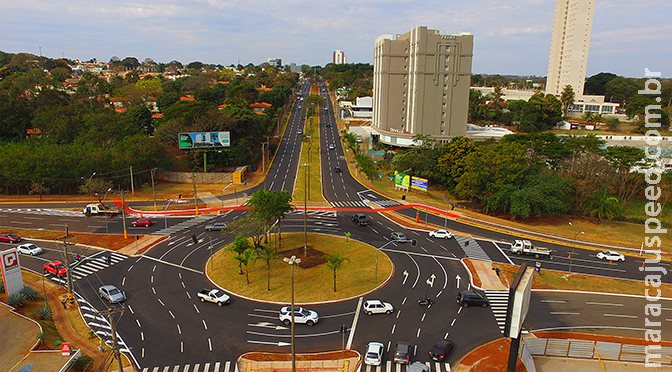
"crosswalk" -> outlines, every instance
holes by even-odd
[[[307,215],[310,216],[334,217],[334,219],[337,215],[337,213],[332,211],[307,211]],[[303,216],[304,212],[304,211],[300,210],[296,210],[286,214],[289,215],[299,215]]]
[[[400,364],[392,363],[392,361],[387,361],[384,365],[378,366],[362,365],[356,370],[359,372],[404,372],[408,370],[409,366]],[[429,371],[442,372],[450,372],[451,368],[449,363],[431,362],[423,362],[427,367]]]
[[[337,213],[332,211],[308,211],[305,215],[308,229],[311,231],[337,233],[341,231],[337,218]],[[304,225],[304,211],[294,211],[286,215],[282,222],[283,229],[286,228],[302,228]]]
[[[504,331],[506,321],[509,293],[508,291],[490,291],[486,290],[485,294],[490,304],[490,308],[494,315],[501,333],[505,332]]]
[[[73,280],[81,280],[88,276],[106,268],[115,265],[129,257],[127,256],[113,252],[107,253],[101,252],[89,257],[88,257],[79,262],[73,264],[70,270]],[[67,284],[67,277],[56,277],[49,274],[43,274],[46,276],[50,276],[51,280],[59,283],[63,285]]]
[[[104,340],[105,343],[108,347],[112,345],[112,336],[110,324],[106,318],[102,316],[96,308],[78,295],[77,300],[81,314],[90,329],[99,337]],[[120,348],[120,351],[126,353],[130,353],[128,347],[117,331],[117,344]]]
[[[191,219],[182,222],[164,229],[151,233],[153,235],[171,235],[178,232],[207,221],[212,219],[217,216],[198,216]]]
[[[0,208],[0,213],[9,213],[30,214],[51,215],[56,216],[79,217],[85,217],[85,215],[80,211],[59,210],[55,209],[29,208]]]
[[[371,200],[369,201],[379,206],[384,208],[402,205],[402,204],[393,200],[389,200],[389,199],[382,200],[378,199],[379,200]]]
[[[225,362],[214,362],[189,364],[169,366],[146,367],[141,370],[143,372],[238,372],[238,367],[236,362],[227,361]]]
[[[476,259],[487,261],[492,261],[491,259],[475,239],[459,236],[455,236],[456,241],[458,242],[460,247],[464,252],[467,258],[471,258]]]
[[[368,205],[362,201],[337,201],[329,203],[334,207],[339,208],[368,208]]]

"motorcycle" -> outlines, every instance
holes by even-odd
[[[433,305],[434,301],[430,298],[428,297],[423,297],[418,300],[418,304],[421,306],[429,306]]]

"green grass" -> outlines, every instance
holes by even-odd
[[[58,331],[51,316],[44,319],[39,319],[39,311],[45,304],[43,297],[32,301],[26,301],[22,307],[19,310],[23,315],[36,321],[42,326],[44,336],[43,343],[44,347],[55,349],[59,347],[55,343],[62,343],[63,340]]]
[[[317,114],[312,121],[311,126],[311,120],[307,120],[305,124],[304,133],[312,136],[312,145],[309,152],[309,142],[304,142],[302,146],[301,151],[298,171],[294,189],[293,200],[296,205],[301,205],[305,197],[305,171],[302,164],[310,164],[309,169],[309,192],[307,202],[322,202],[326,203],[322,193],[320,154],[320,138],[319,117]]]
[[[333,292],[333,274],[325,263],[308,269],[295,268],[295,302],[306,303],[334,300],[356,296],[367,292],[375,288],[388,278],[392,272],[392,262],[382,251],[378,255],[378,283],[374,283],[376,249],[369,245],[351,239],[347,242],[345,237],[319,234],[308,234],[308,246],[327,254],[340,253],[348,259],[337,273],[337,292]],[[243,296],[262,300],[288,303],[291,299],[291,275],[290,266],[282,261],[282,251],[303,247],[303,234],[299,233],[283,234],[281,253],[271,264],[271,291],[267,291],[267,273],[264,260],[259,260],[249,265],[250,285],[246,284],[245,275],[240,275],[237,261],[233,260],[234,254],[223,248],[214,254],[212,265],[209,261],[206,270],[211,279],[227,290]]]
[[[646,215],[645,206],[649,201],[647,200],[634,200],[629,202],[623,206],[623,212],[624,216],[631,218],[637,218],[643,220],[645,220],[650,217]],[[656,217],[662,221],[672,221],[672,207],[668,204],[663,204],[661,214]]]

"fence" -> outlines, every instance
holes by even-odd
[[[622,343],[585,340],[545,338],[524,338],[524,349],[528,350],[532,356],[546,356],[609,360],[614,361],[623,361],[645,363],[646,357],[645,345],[621,344]],[[651,358],[649,362],[664,365],[672,365],[672,347],[660,347],[662,348],[652,350],[649,354],[660,354],[662,358],[656,359]]]

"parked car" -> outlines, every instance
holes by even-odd
[[[596,257],[599,259],[611,261],[617,261],[624,262],[626,257],[622,254],[618,252],[610,251],[602,251],[597,253]]]
[[[100,298],[107,300],[110,304],[123,302],[126,298],[124,292],[120,290],[114,285],[104,285],[99,288],[99,294]]]
[[[382,364],[382,358],[384,349],[384,345],[379,342],[368,342],[366,349],[364,362],[366,365],[379,366]]]
[[[410,364],[411,347],[408,342],[400,341],[396,343],[394,358],[393,359],[395,363],[404,364]]]
[[[409,366],[406,370],[406,372],[428,372],[430,371],[429,367],[425,364],[421,362],[415,362]]]
[[[298,324],[305,324],[309,326],[312,326],[318,322],[319,318],[317,312],[300,307],[294,306],[294,322]],[[287,325],[291,324],[291,306],[286,306],[282,307],[279,313],[279,317],[280,321]]]
[[[17,243],[22,241],[22,238],[16,234],[8,233],[1,233],[0,236],[0,242],[9,243]]]
[[[369,221],[368,217],[364,214],[358,213],[354,214],[353,213],[352,219],[357,225],[362,226],[367,226],[369,225]]]
[[[43,249],[39,247],[32,243],[27,243],[20,245],[17,247],[17,251],[20,253],[29,255],[34,256],[43,253]]]
[[[432,349],[429,353],[430,358],[436,361],[442,361],[446,360],[446,359],[453,347],[452,341],[444,340],[440,340],[435,343]]]
[[[448,239],[453,238],[453,234],[450,232],[446,230],[438,229],[440,230],[431,231],[428,236],[441,239]]]
[[[53,261],[43,264],[43,271],[44,273],[48,273],[54,275],[54,276],[63,277],[67,275],[67,270],[66,268],[61,261]]]
[[[205,230],[208,231],[220,231],[226,228],[227,226],[227,224],[223,222],[215,222],[205,226]]]
[[[152,223],[153,222],[149,219],[143,217],[131,222],[131,225],[134,227],[149,227]]]
[[[205,302],[206,301],[210,302],[215,303],[220,307],[226,304],[229,304],[231,300],[229,296],[223,292],[218,289],[213,289],[209,290],[205,289],[197,293],[197,297],[199,297],[201,302]]]
[[[407,237],[404,233],[398,232],[392,232],[391,234],[391,238],[392,240],[396,240],[401,242],[405,242],[409,240],[408,239]]]
[[[478,306],[487,307],[489,304],[488,300],[479,293],[474,291],[467,290],[463,290],[457,293],[457,301],[460,305],[464,307],[473,306]]]
[[[394,310],[393,306],[389,303],[378,300],[368,300],[364,302],[363,307],[364,310],[367,315],[378,314],[391,314]]]

